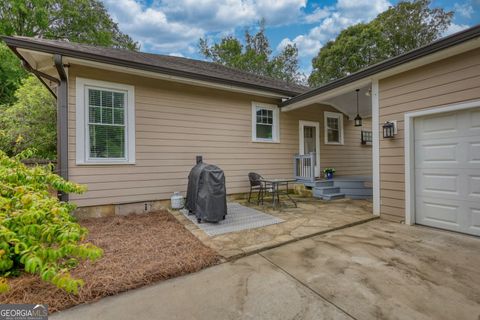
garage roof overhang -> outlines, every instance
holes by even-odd
[[[353,92],[358,88],[369,86],[373,80],[379,80],[441,60],[480,47],[480,24],[476,26],[440,39],[430,44],[411,51],[399,56],[392,58],[350,75],[304,93],[284,101],[280,106],[283,111],[289,111],[317,103],[327,103],[333,99],[342,95]]]

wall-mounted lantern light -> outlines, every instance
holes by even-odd
[[[356,89],[356,96],[357,114],[355,118],[354,117],[354,122],[356,127],[362,126],[362,119],[359,114],[359,89]]]
[[[396,125],[395,122],[391,121],[386,121],[383,125],[383,138],[394,138],[395,133],[396,129]]]

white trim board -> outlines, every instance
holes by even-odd
[[[305,152],[304,147],[304,127],[306,126],[315,127],[316,131],[316,158],[315,173],[316,177],[320,177],[320,151],[321,153],[320,146],[320,123],[311,121],[299,120],[299,152],[302,156]]]
[[[404,141],[405,177],[405,222],[407,225],[411,225],[415,224],[415,188],[414,184],[415,180],[415,161],[414,146],[415,148],[414,140],[415,136],[414,127],[414,122],[415,118],[442,113],[465,110],[480,107],[480,100],[476,100],[454,104],[437,106],[437,107],[404,113]]]
[[[379,86],[378,79],[372,79],[372,90],[371,94],[372,102],[372,177],[373,199],[373,215],[378,216],[380,215],[380,171],[380,134],[379,111]]]
[[[127,164],[135,164],[135,107],[134,86],[123,84],[76,77],[76,103],[75,107],[76,113],[76,119],[75,123],[76,129],[76,165],[104,165]],[[127,94],[127,107],[125,111],[126,123],[125,129],[126,131],[125,137],[126,149],[126,157],[123,159],[89,159],[86,153],[88,138],[88,133],[86,129],[87,119],[88,113],[85,106],[86,96],[85,88],[90,86],[95,87],[108,90],[108,89],[125,91]]]

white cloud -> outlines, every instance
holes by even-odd
[[[459,4],[461,3],[455,3],[454,6],[454,12],[459,15],[469,19],[470,17],[471,19],[472,15],[474,12],[473,6],[469,3],[465,3]]]
[[[459,24],[451,23],[449,27],[447,29],[442,36],[447,36],[452,34],[463,30],[469,28],[469,26],[464,24],[460,25]]]
[[[251,25],[265,17],[268,26],[286,24],[296,22],[302,15],[306,4],[306,0],[169,0],[154,2],[150,7],[146,7],[140,0],[104,0],[105,4],[113,18],[118,22],[122,31],[128,34],[141,43],[143,50],[163,52],[176,52],[191,51],[191,47],[195,45],[200,37],[213,33],[233,33],[237,28]]]
[[[182,53],[176,52],[172,52],[168,54],[169,56],[180,57],[182,58],[185,57]]]
[[[305,15],[305,19],[304,17],[306,23],[313,23],[318,22],[327,17],[328,17],[332,8],[333,7],[324,7],[322,8],[316,8],[312,13]]]
[[[299,57],[312,58],[326,42],[335,38],[341,30],[358,23],[370,21],[380,13],[386,10],[391,4],[386,0],[339,0],[334,6],[324,7],[315,9],[313,13],[305,17],[305,21],[319,21],[318,25],[309,30],[307,34],[300,35],[292,39],[286,38],[281,41],[276,50],[281,50],[285,45],[295,43],[299,50]]]
[[[144,49],[167,52],[182,50],[187,48],[192,40],[197,39],[203,35],[204,31],[198,27],[190,26],[184,24],[169,20],[163,11],[153,8],[144,8],[137,2],[133,0],[106,0],[105,3],[114,20],[118,22],[122,31],[133,37],[133,39],[139,41]]]

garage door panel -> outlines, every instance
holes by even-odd
[[[442,143],[438,144],[424,144],[420,147],[424,149],[423,157],[422,162],[441,162],[443,163],[448,162],[452,163],[457,163],[458,153],[458,147],[457,143]]]
[[[475,176],[469,175],[469,180],[467,192],[469,199],[469,200],[476,201],[480,201],[480,174],[479,176]]]
[[[468,142],[467,149],[467,161],[472,165],[476,165],[480,164],[480,141],[475,141],[471,142]]]
[[[415,164],[415,219],[417,223],[480,236],[480,108],[475,109],[443,114],[415,119],[414,126],[415,141],[414,146]]]
[[[461,204],[457,203],[457,204],[447,201],[439,201],[435,198],[422,197],[418,197],[416,208],[418,214],[416,223],[431,225],[436,227],[452,229],[453,228],[456,230],[460,228],[461,218]]]
[[[468,115],[469,122],[469,126],[471,130],[476,132],[480,131],[480,110],[472,110]]]
[[[479,235],[480,237],[480,209],[468,208],[470,209],[469,214],[467,218],[468,219],[467,224],[469,225],[468,230],[470,234]]]
[[[443,137],[447,138],[452,136],[458,134],[457,116],[454,114],[447,114],[445,115],[438,115],[426,118],[418,119],[417,121],[417,125],[420,130],[418,130],[418,134],[416,134],[416,138],[419,139],[441,138]]]
[[[445,170],[441,170],[441,172],[427,172],[422,172],[421,170],[417,170],[416,176],[422,179],[419,179],[418,190],[422,193],[438,193],[438,197],[446,194],[450,194],[454,196],[458,196],[460,191],[459,178],[457,174],[453,174]]]
[[[415,156],[415,164],[416,168],[439,168],[462,169],[480,169],[480,137],[462,136],[448,139],[431,139],[415,141],[415,148],[414,152]]]

